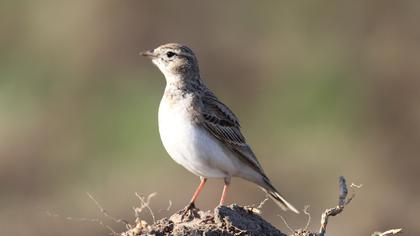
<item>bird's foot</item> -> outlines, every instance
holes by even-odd
[[[181,221],[184,221],[184,219],[192,220],[193,219],[199,217],[198,213],[199,209],[195,206],[194,202],[192,202],[189,204],[179,212],[181,215]]]

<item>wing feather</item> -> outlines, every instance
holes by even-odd
[[[251,148],[246,142],[245,138],[240,131],[240,126],[238,118],[236,116],[226,105],[219,101],[213,93],[207,90],[200,98],[199,101],[200,112],[202,116],[203,125],[206,130],[230,149],[242,161],[258,172],[264,175],[263,169],[262,168]]]

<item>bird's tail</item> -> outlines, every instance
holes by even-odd
[[[272,185],[268,179],[269,178],[263,180],[267,184],[267,188],[261,187],[269,196],[281,209],[285,211],[290,210],[296,213],[297,214],[299,214],[299,211],[283,197],[280,194]]]

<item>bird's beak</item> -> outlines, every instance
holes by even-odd
[[[146,51],[140,52],[140,55],[150,58],[153,58],[157,56],[154,52],[153,48],[152,50],[148,50]]]

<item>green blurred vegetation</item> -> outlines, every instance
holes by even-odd
[[[418,235],[420,231],[415,214],[420,210],[418,179],[420,131],[420,52],[419,3],[415,1],[359,1],[345,2],[249,1],[233,2],[211,1],[198,3],[194,1],[114,1],[110,0],[42,1],[1,1],[0,8],[0,224],[2,234],[49,235],[101,235],[105,232],[99,226],[61,220],[45,216],[45,208],[66,216],[96,217],[101,214],[84,194],[88,190],[115,217],[127,218],[132,215],[131,207],[137,204],[134,192],[146,193],[159,192],[152,205],[160,218],[170,213],[158,209],[165,209],[170,199],[174,202],[171,213],[184,206],[198,183],[198,179],[171,160],[160,143],[157,126],[157,109],[165,84],[163,77],[150,62],[138,56],[138,52],[168,42],[180,42],[191,46],[199,57],[201,72],[206,82],[240,117],[244,133],[275,185],[299,208],[310,203],[314,228],[321,212],[336,203],[336,177],[343,174],[351,181],[365,185],[344,214],[334,220],[329,229],[330,235],[368,235],[373,231],[401,227],[410,235]],[[251,204],[261,201],[265,196],[253,185],[234,178],[228,202]],[[198,204],[202,209],[214,208],[221,191],[222,181],[211,180]],[[285,229],[278,215],[281,211],[269,203],[263,210],[266,217],[276,226]],[[306,217],[285,214],[289,224],[298,228],[306,223]],[[124,227],[110,223],[117,230]]]

